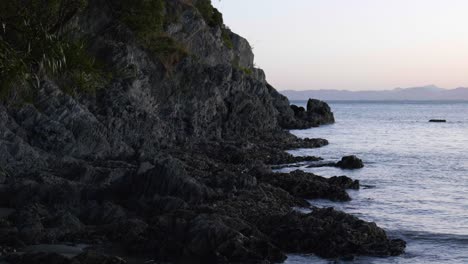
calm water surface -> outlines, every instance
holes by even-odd
[[[291,131],[299,137],[319,137],[328,139],[331,145],[318,149],[302,149],[290,151],[295,155],[314,155],[335,161],[346,155],[357,155],[365,161],[365,169],[350,171],[345,171],[335,168],[300,168],[326,177],[338,175],[345,175],[359,180],[364,187],[357,191],[349,191],[353,201],[342,203],[335,203],[319,200],[309,201],[314,205],[334,208],[350,213],[368,221],[373,221],[387,230],[390,236],[402,238],[408,242],[406,253],[400,257],[384,258],[358,258],[354,263],[468,263],[468,102],[329,102],[337,120],[335,124],[307,130]],[[327,263],[327,261],[311,256],[294,255],[289,257],[286,263]],[[448,123],[429,123],[428,119],[446,119]],[[292,103],[304,105],[305,101]]]

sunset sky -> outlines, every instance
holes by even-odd
[[[247,38],[254,48],[257,66],[265,70],[270,83],[280,90],[293,89],[299,90],[318,89],[380,90],[402,87],[422,86],[432,84],[445,88],[453,88],[468,85],[468,0],[270,0],[212,0],[214,5],[224,14],[225,23],[235,32]]]

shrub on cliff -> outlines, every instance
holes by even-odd
[[[223,26],[223,19],[222,15],[217,9],[212,6],[211,0],[198,0],[196,3],[196,7],[199,11],[208,25],[212,27],[219,27]]]
[[[229,34],[229,30],[224,26],[223,16],[217,9],[212,6],[211,0],[198,0],[195,5],[198,10],[201,14],[206,22],[210,27],[217,27],[221,28],[222,32],[222,39],[226,47],[232,50],[233,44],[231,38]]]

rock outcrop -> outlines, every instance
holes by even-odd
[[[329,106],[324,102],[319,100],[313,99],[309,99],[307,103],[307,110],[303,107],[292,105],[289,107],[293,110],[295,119],[295,123],[289,125],[288,127],[293,129],[296,128],[302,128],[315,127],[321,125],[334,123],[335,121],[334,116]]]
[[[364,167],[363,161],[354,155],[350,155],[352,156],[345,156],[335,165],[343,169],[359,169]]]
[[[95,91],[90,92],[66,90],[71,80],[64,81],[45,74],[39,76],[34,84],[34,96],[30,101],[13,96],[0,104],[0,208],[10,208],[13,212],[0,218],[0,248],[10,263],[126,263],[122,259],[104,254],[137,257],[142,260],[207,263],[276,263],[284,260],[288,252],[315,253],[325,257],[336,257],[352,255],[396,255],[404,251],[404,243],[389,239],[381,228],[343,213],[318,209],[307,215],[294,213],[292,208],[310,206],[304,199],[321,198],[341,201],[350,200],[344,189],[358,187],[358,183],[348,178],[326,178],[301,172],[290,174],[273,174],[269,166],[301,160],[286,153],[286,149],[305,147],[319,147],[329,143],[322,139],[297,139],[284,129],[305,128],[333,122],[333,114],[324,102],[310,100],[306,111],[291,108],[288,100],[266,82],[264,71],[254,68],[252,51],[247,41],[229,30],[223,25],[210,22],[198,6],[204,1],[165,0],[160,14],[166,14],[162,32],[148,44],[116,11],[114,4],[125,1],[90,1],[84,10],[74,14],[64,27],[77,38],[86,37],[89,43],[88,52],[102,67],[104,83],[97,84]],[[50,253],[15,254],[28,245],[82,243],[90,245],[91,250],[72,258]],[[219,14],[211,10],[212,15],[219,21]]]

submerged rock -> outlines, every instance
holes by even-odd
[[[359,169],[364,167],[363,161],[354,155],[350,155],[352,156],[345,156],[335,165],[343,169]]]

